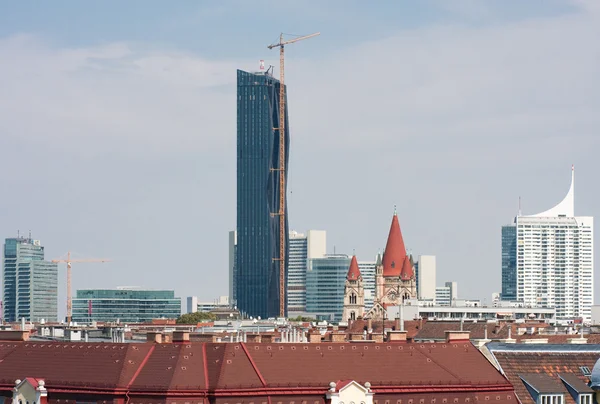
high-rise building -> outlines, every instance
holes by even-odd
[[[308,260],[323,257],[326,252],[326,231],[310,230],[305,234],[299,233],[295,231],[291,231],[289,235],[289,257],[287,283],[287,291],[286,296],[287,300],[288,314],[291,317],[301,315],[306,312],[306,275],[308,267]]]
[[[362,280],[364,292],[364,304],[365,312],[372,308],[375,300],[376,284],[375,278],[376,276],[376,261],[359,261],[358,266],[362,276]]]
[[[306,279],[306,311],[319,319],[341,320],[344,306],[344,292],[346,277],[350,263],[350,256],[343,254],[328,254],[321,258],[310,259]]]
[[[237,278],[236,262],[237,244],[237,231],[229,231],[229,244],[228,242],[229,249],[229,295],[229,301],[234,307],[236,304],[237,290],[237,286],[236,282]]]
[[[566,196],[559,204],[548,210],[539,214],[524,216],[519,213],[512,224],[502,228],[502,300],[515,300],[527,306],[551,307],[556,309],[556,319],[563,320],[582,318],[586,321],[590,321],[593,302],[593,217],[583,216],[575,216],[574,201],[574,170],[573,168],[570,188]]]
[[[162,318],[173,319],[179,317],[181,313],[181,299],[175,296],[174,290],[148,290],[122,287],[115,289],[103,289],[77,290],[76,296],[73,300],[73,321],[79,323],[105,322],[140,323]]]
[[[418,265],[416,265],[417,279],[417,291],[418,299],[423,300],[429,300],[434,301],[436,297],[436,257],[429,255],[420,255],[418,261]]]
[[[237,241],[236,264],[236,302],[239,310],[250,316],[275,317],[280,315],[280,231],[279,207],[280,195],[280,176],[279,155],[280,135],[277,129],[279,125],[279,81],[266,72],[253,73],[237,70]],[[289,122],[286,108],[285,115],[285,162],[287,178],[289,149]],[[287,206],[285,206],[285,258],[287,278],[288,249],[288,221]]]
[[[57,321],[58,313],[57,309],[58,289],[58,271],[57,264],[44,260],[44,248],[39,241],[28,238],[19,237],[5,239],[3,259],[3,320],[8,321],[16,321],[23,318],[28,321]]]

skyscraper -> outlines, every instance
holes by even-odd
[[[304,314],[306,311],[306,275],[308,267],[308,260],[315,258],[320,258],[324,256],[326,252],[326,232],[317,230],[309,230],[307,234],[303,234],[291,231],[289,235],[289,259],[287,283],[287,292],[286,296],[287,300],[288,314],[290,317]]]
[[[237,302],[237,287],[236,283],[237,279],[236,260],[237,250],[237,231],[230,231],[229,234],[229,291],[228,298],[229,296],[229,301],[232,306],[236,306]]]
[[[280,223],[278,214],[280,193],[279,170],[279,94],[279,81],[266,72],[253,73],[237,70],[237,215],[236,296],[238,309],[250,316],[277,317],[280,313],[279,307],[280,301]],[[289,145],[289,126],[286,108],[285,137],[285,166],[288,167]],[[285,211],[285,257],[287,279],[288,247],[287,205]]]
[[[39,241],[28,238],[19,237],[5,239],[3,259],[3,317],[5,321],[16,321],[24,317],[27,321],[39,321],[43,318],[47,321],[57,321],[58,275],[57,264],[44,260],[44,248]]]
[[[556,309],[556,318],[564,320],[578,318],[590,321],[593,301],[593,217],[575,216],[574,207],[574,169],[573,169],[570,189],[565,197],[559,204],[544,212],[535,215],[523,216],[519,213],[513,224],[502,227],[502,299],[507,300],[516,300],[528,306],[552,307]]]

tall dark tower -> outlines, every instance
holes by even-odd
[[[237,70],[237,237],[236,276],[237,308],[249,316],[278,317],[280,309],[279,266],[280,226],[278,213],[279,207],[279,134],[277,130],[279,126],[279,81],[264,71],[253,73]],[[288,167],[289,155],[289,130],[286,100],[285,123],[285,166]],[[285,209],[285,246],[286,280],[287,270],[289,237],[286,204]]]

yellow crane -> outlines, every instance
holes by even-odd
[[[71,252],[67,252],[67,259],[56,259],[51,261],[54,263],[67,263],[67,324],[70,324],[72,319],[72,294],[71,289],[72,267],[72,263],[100,263],[109,262],[109,259],[71,259]]]
[[[285,94],[284,71],[284,49],[286,45],[310,38],[320,35],[318,32],[309,35],[297,37],[289,40],[284,40],[284,33],[280,34],[279,42],[268,46],[269,49],[279,47],[280,51],[280,81],[279,104],[279,127],[273,129],[279,131],[280,140],[279,143],[279,196],[279,209],[277,213],[280,220],[279,235],[280,241],[279,245],[280,249],[279,254],[280,269],[279,278],[280,316],[285,317],[286,292],[285,287],[285,251],[286,247],[285,208],[285,169]]]

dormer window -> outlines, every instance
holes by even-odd
[[[578,404],[593,404],[593,395],[591,394],[579,394],[579,397]]]
[[[564,398],[563,394],[540,394],[538,400],[537,404],[564,404]]]

